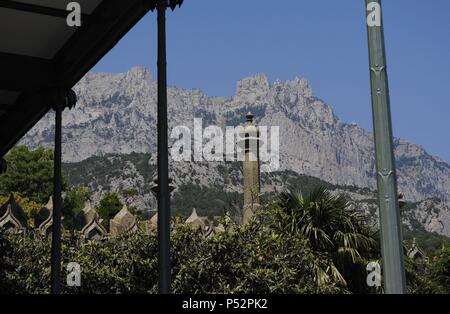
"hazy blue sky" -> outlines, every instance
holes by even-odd
[[[355,122],[372,132],[372,128],[364,0],[271,0],[186,0],[182,8],[168,14],[168,56],[169,84],[185,88],[199,88],[210,96],[234,95],[237,80],[256,73],[265,73],[272,83],[275,79],[290,80],[297,76],[307,78],[316,96],[330,104],[341,119],[347,122]],[[392,110],[395,136],[421,144],[431,153],[450,161],[450,0],[400,0],[388,1],[383,2]],[[136,65],[147,66],[156,77],[156,13],[150,13],[95,67],[94,71],[123,72]]]

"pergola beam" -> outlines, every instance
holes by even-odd
[[[45,115],[49,109],[50,104],[55,103],[59,97],[57,92],[53,90],[31,93],[21,99],[17,104],[21,108],[26,106],[27,110],[19,110],[10,112],[1,116],[0,117],[0,133],[1,135],[0,156],[4,156],[9,150],[12,147],[19,141],[21,137]],[[11,121],[14,121],[14,128],[11,127]]]
[[[22,92],[14,104],[17,110],[2,110],[3,114],[0,117],[0,153],[6,154],[11,147],[33,126],[40,120],[49,109],[49,105],[56,103],[45,100],[43,96],[54,88],[70,89],[109,51],[114,47],[122,37],[149,11],[155,7],[157,0],[108,0],[101,3],[89,17],[92,23],[83,23],[81,27],[76,29],[75,33],[52,60],[0,52],[0,90],[15,91]],[[0,9],[11,5],[12,1],[0,0]],[[68,11],[63,11],[66,16]]]
[[[17,107],[13,104],[0,104],[0,111],[15,112],[19,112],[21,111],[20,108]]]
[[[0,8],[5,8],[25,12],[44,15],[49,16],[61,18],[67,18],[69,11],[55,8],[26,3],[17,2],[13,1],[5,0],[0,0]],[[81,13],[82,20],[89,19],[89,15]]]
[[[20,55],[6,53],[0,52],[0,89],[16,91],[38,90],[51,85],[56,81],[56,73],[54,65],[52,61],[46,59]]]
[[[78,29],[70,41],[63,46],[54,59],[60,80],[61,84],[65,86],[72,86],[82,78],[88,69],[92,68],[101,58],[117,44],[136,22],[142,18],[147,12],[155,7],[157,0],[137,1],[109,0],[101,3],[90,17],[91,23]],[[128,12],[117,19],[117,12]]]

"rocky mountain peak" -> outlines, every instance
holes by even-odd
[[[132,80],[141,80],[148,81],[146,82],[152,81],[152,77],[151,72],[147,68],[140,66],[136,66],[129,69],[125,76],[125,79]]]
[[[256,74],[256,75],[245,78],[237,82],[237,85],[235,98],[235,102],[243,104],[253,104],[258,102],[268,97],[270,93],[270,85],[267,76],[263,74]]]
[[[285,92],[292,94],[297,94],[297,96],[302,97],[308,98],[313,97],[313,92],[307,80],[303,78],[296,77],[294,80],[286,81],[284,85],[284,88]]]

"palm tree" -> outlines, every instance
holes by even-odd
[[[283,231],[301,235],[307,238],[313,250],[330,258],[330,263],[326,269],[317,268],[316,272],[318,284],[325,284],[330,277],[339,281],[353,291],[367,290],[365,266],[369,258],[373,258],[377,252],[377,242],[373,230],[367,225],[365,216],[354,209],[348,197],[342,193],[334,194],[323,187],[319,187],[304,195],[294,192],[284,192],[280,194],[275,203],[280,215],[284,217],[278,221],[283,221]]]

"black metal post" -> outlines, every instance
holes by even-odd
[[[381,0],[366,0],[368,42],[371,80],[372,102],[376,161],[378,194],[378,199],[380,214],[381,244],[383,263],[383,272],[385,293],[392,294],[401,294],[406,293],[406,289],[400,212],[398,199],[392,128],[388,80],[381,5]]]
[[[61,290],[61,221],[62,187],[61,164],[62,155],[61,148],[62,117],[63,104],[57,104],[55,107],[55,136],[54,159],[54,181],[53,204],[53,213],[52,236],[51,261],[51,294],[60,294]]]
[[[6,172],[7,170],[7,164],[6,160],[2,157],[0,159],[0,175]]]
[[[162,294],[171,294],[171,272],[170,249],[170,201],[168,167],[168,133],[167,110],[167,90],[166,35],[166,16],[167,0],[159,0],[157,8],[158,14],[158,107],[158,156],[157,160],[158,172],[158,180],[159,186],[157,195],[158,207],[158,230],[159,252],[159,292]]]

